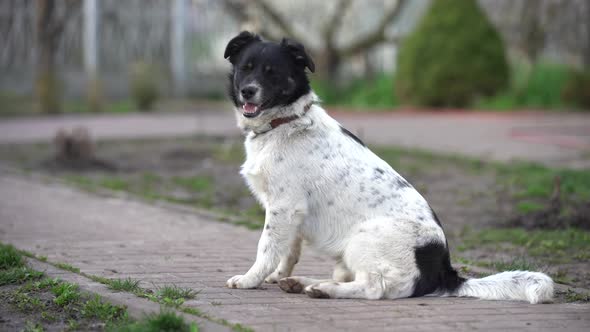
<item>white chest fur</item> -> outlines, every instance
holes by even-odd
[[[268,191],[269,179],[268,168],[264,167],[264,162],[267,156],[260,145],[252,142],[248,139],[245,144],[246,146],[247,158],[241,169],[241,173],[253,193],[265,208],[268,208]]]

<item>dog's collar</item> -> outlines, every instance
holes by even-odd
[[[253,131],[255,135],[260,135],[268,132],[280,126],[281,125],[286,124],[290,122],[300,118],[302,116],[300,115],[294,115],[280,118],[276,118],[270,121],[267,127],[267,129],[259,132]],[[312,101],[304,106],[303,113],[303,114],[307,113],[310,109],[314,102]]]

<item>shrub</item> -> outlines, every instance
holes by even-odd
[[[566,66],[554,64],[540,63],[535,65],[529,75],[527,84],[520,91],[516,91],[521,105],[525,105],[529,107],[536,107],[547,108],[558,107],[562,105],[562,100],[560,95],[563,87],[568,79],[570,72]]]
[[[334,84],[326,81],[312,80],[312,86],[314,90],[325,104],[364,108],[381,108],[386,109],[396,107],[398,103],[396,97],[391,88],[394,83],[393,75],[390,73],[381,73],[371,80],[362,78],[354,79],[348,84],[342,87],[335,86]]]
[[[482,109],[509,110],[517,108],[542,108],[540,109],[560,108],[567,104],[562,97],[562,92],[571,75],[570,69],[564,65],[541,62],[532,66],[521,63],[516,63],[513,68],[511,84],[507,89],[491,97],[476,101],[474,107]]]
[[[590,71],[588,70],[584,72],[580,71],[576,71],[572,73],[570,77],[565,84],[562,90],[562,97],[565,103],[571,103],[575,105],[590,111]]]
[[[137,108],[141,111],[145,111],[153,109],[153,107],[159,96],[159,90],[156,70],[153,66],[143,62],[138,62],[133,65],[131,69],[131,77],[130,81],[131,87],[130,87],[132,96]]]
[[[87,93],[87,97],[88,111],[96,113],[101,112],[104,108],[103,94],[101,81],[97,78],[93,78],[88,82]]]
[[[419,105],[432,106],[467,106],[475,97],[491,95],[506,87],[509,77],[509,69],[502,40],[483,12],[474,0],[438,0],[433,2],[416,29],[403,41],[398,58],[396,78],[396,92],[402,102]]]

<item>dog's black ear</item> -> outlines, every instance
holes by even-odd
[[[281,43],[281,47],[285,48],[294,58],[296,62],[308,68],[312,73],[315,72],[315,65],[311,57],[305,50],[304,46],[296,41],[287,38],[283,38]]]
[[[234,63],[235,57],[243,48],[252,43],[256,41],[261,41],[260,37],[250,32],[246,31],[242,31],[241,33],[232,39],[230,41],[227,45],[224,54],[224,58],[229,59],[230,63]]]

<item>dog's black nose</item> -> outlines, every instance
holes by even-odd
[[[241,94],[243,98],[247,100],[251,98],[258,92],[258,88],[254,86],[247,86],[241,90]]]

